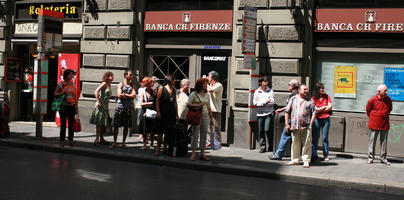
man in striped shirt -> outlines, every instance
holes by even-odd
[[[310,163],[311,155],[311,148],[312,140],[311,127],[313,123],[316,116],[315,103],[308,96],[308,89],[306,85],[300,84],[298,91],[298,95],[291,98],[285,111],[285,121],[291,120],[291,123],[285,125],[287,131],[292,131],[292,155],[291,162],[288,163],[288,165],[300,165],[300,154],[302,150],[303,163],[303,167],[308,168]]]

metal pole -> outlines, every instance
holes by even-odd
[[[42,87],[41,81],[42,63],[42,59],[43,53],[41,52],[38,53],[37,74],[37,86],[36,91],[37,89],[36,96],[36,100],[37,100],[35,109],[36,121],[36,137],[42,137],[42,127],[43,117],[41,114],[41,85]]]

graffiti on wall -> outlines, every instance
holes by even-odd
[[[390,123],[390,127],[388,135],[388,142],[396,144],[400,144],[401,138],[401,137],[404,133],[404,124],[396,124]],[[370,130],[369,132],[368,126],[368,122],[367,120],[361,121],[356,121],[354,120],[350,123],[352,123],[351,130],[352,133],[356,133],[360,135],[361,136],[369,136]]]

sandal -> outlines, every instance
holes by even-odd
[[[123,149],[127,149],[128,148],[126,144],[123,143],[122,146]]]
[[[115,142],[113,143],[109,146],[110,149],[114,149],[117,145]]]
[[[199,158],[200,160],[209,161],[209,158],[204,155],[201,155]]]
[[[93,142],[95,146],[100,146],[100,141],[95,141]]]
[[[196,159],[196,154],[192,154],[190,158],[191,161],[195,161]]]
[[[64,141],[60,141],[59,144],[60,147],[64,147],[65,146],[65,142]]]

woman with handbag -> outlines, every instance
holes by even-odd
[[[115,148],[117,144],[117,139],[119,127],[124,127],[123,133],[122,148],[126,149],[128,147],[125,143],[129,130],[132,126],[132,114],[134,110],[133,99],[136,98],[136,91],[134,85],[130,82],[133,78],[133,74],[131,70],[125,70],[124,75],[124,82],[119,83],[117,92],[118,98],[114,116],[112,124],[112,127],[114,127],[114,141],[110,147],[111,148]]]
[[[213,117],[212,112],[210,106],[210,100],[209,96],[207,92],[208,79],[204,78],[201,78],[196,81],[195,86],[195,91],[190,94],[188,100],[188,104],[189,109],[187,115],[187,122],[192,125],[192,138],[191,142],[192,154],[189,160],[194,161],[196,158],[196,152],[195,152],[198,148],[198,139],[200,136],[199,145],[200,150],[201,148],[201,153],[199,159],[207,161],[209,160],[204,153],[206,145],[207,134],[209,127],[213,125]]]
[[[156,107],[157,115],[158,120],[160,120],[160,129],[158,137],[157,145],[157,150],[154,152],[157,157],[160,153],[160,148],[162,141],[162,132],[166,133],[164,137],[167,143],[171,148],[173,147],[176,131],[176,121],[179,117],[178,118],[177,96],[175,88],[174,89],[175,80],[174,76],[171,74],[165,76],[164,80],[166,84],[162,87],[159,87],[157,95]]]
[[[156,95],[152,88],[154,84],[153,80],[149,77],[145,77],[144,79],[143,77],[142,83],[145,87],[145,89],[139,94],[140,98],[140,104],[142,107],[144,115],[144,119],[143,140],[143,145],[144,143],[143,149],[147,149],[148,135],[152,136],[156,129],[155,127],[157,115],[155,103],[156,101]]]
[[[104,135],[106,129],[110,124],[111,123],[109,115],[109,108],[108,108],[110,96],[111,96],[111,84],[114,78],[114,76],[112,72],[107,72],[103,74],[102,82],[99,86],[95,91],[94,94],[97,100],[96,104],[91,116],[90,120],[90,124],[92,124],[96,125],[96,138],[94,142],[95,147],[96,146],[100,146],[100,144],[108,144],[108,142],[104,139],[103,135]]]
[[[76,92],[76,88],[72,80],[74,76],[74,71],[69,69],[65,69],[63,73],[63,81],[59,83],[54,93],[54,97],[60,97],[63,95],[65,95],[63,106],[60,110],[61,129],[60,130],[60,143],[59,141],[60,146],[65,146],[66,128],[66,118],[68,121],[68,139],[71,146],[75,145],[73,141],[74,133],[73,128],[75,115],[78,113],[78,100]]]

